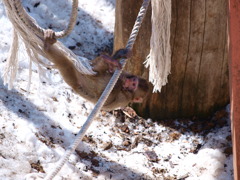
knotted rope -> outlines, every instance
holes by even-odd
[[[41,28],[37,23],[31,23],[32,20],[29,16],[25,9],[23,8],[21,0],[4,0],[7,1],[12,5],[12,8],[15,8],[15,14],[16,12],[19,18],[22,22],[23,23],[36,34],[40,37],[43,37],[45,29]],[[58,32],[55,33],[55,36],[58,40],[58,38],[62,38],[70,34],[73,29],[75,25],[78,13],[78,0],[72,0],[72,10],[70,20],[68,25],[66,29],[62,31]]]
[[[49,62],[47,63],[42,60],[40,56],[47,58],[46,54],[44,52],[44,32],[45,30],[38,26],[37,22],[31,17],[28,14],[21,4],[21,0],[3,0],[6,10],[8,17],[13,25],[13,31],[14,33],[12,46],[10,50],[4,74],[4,83],[9,85],[8,86],[10,90],[13,86],[13,82],[16,78],[18,62],[18,58],[17,54],[19,49],[18,39],[20,38],[24,43],[26,50],[28,56],[30,60],[30,72],[31,72],[31,65],[33,60],[36,63],[39,69],[39,74],[44,76],[47,67],[53,67]],[[62,43],[58,41],[56,47],[60,51],[73,62],[76,68],[80,73],[89,75],[93,75],[96,73],[92,69],[90,62],[85,58],[81,58],[81,62],[79,59],[72,51],[65,47]],[[63,37],[69,34],[74,27],[76,20],[77,16],[78,0],[73,0],[71,18],[67,28],[64,30],[56,33],[57,38]],[[30,88],[30,80],[27,87]],[[29,74],[29,79],[31,79],[31,73]]]
[[[69,158],[72,153],[73,153],[84,136],[87,130],[90,126],[93,121],[94,118],[99,111],[102,107],[107,99],[107,98],[115,85],[121,74],[123,69],[126,64],[126,59],[121,59],[122,69],[118,70],[115,71],[107,86],[103,92],[102,94],[88,118],[77,135],[76,138],[73,143],[69,147],[64,155],[60,160],[55,168],[51,173],[47,175],[45,179],[48,180],[52,180],[61,169],[66,162]],[[127,48],[125,49],[132,50],[135,41],[137,36],[144,17],[146,13],[150,0],[143,0],[143,3],[140,10],[135,23],[126,47]]]

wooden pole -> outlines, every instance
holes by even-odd
[[[232,131],[233,153],[234,178],[236,180],[240,180],[240,0],[229,0],[229,33],[230,43],[229,54],[230,56],[229,61],[230,83],[231,107],[231,111]]]

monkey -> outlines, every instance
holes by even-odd
[[[75,67],[72,61],[56,48],[57,44],[57,41],[55,37],[54,31],[49,29],[44,32],[44,52],[46,56],[55,66],[59,71],[64,80],[74,91],[85,99],[93,103],[96,103],[107,85],[113,74],[114,70],[122,68],[120,62],[120,58],[128,58],[131,56],[131,52],[126,49],[121,49],[117,51],[111,56],[105,55],[101,55],[92,60],[92,68],[96,73],[96,75],[86,75],[79,72]],[[148,82],[144,79],[134,75],[128,73],[123,71],[115,86],[103,106],[102,110],[111,110],[127,106],[130,103],[142,103],[147,94],[149,90]]]

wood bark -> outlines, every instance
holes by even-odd
[[[152,93],[143,104],[134,106],[139,114],[145,117],[149,117],[153,119],[164,119],[190,117],[196,116],[199,117],[205,117],[209,115],[217,109],[226,105],[229,101],[228,70],[227,29],[227,0],[172,0],[171,40],[172,60],[171,73],[168,78],[168,84],[162,88],[161,93]],[[125,47],[141,5],[142,1],[136,0],[117,0],[116,9],[116,20],[115,29],[114,50]],[[150,49],[151,23],[151,8],[149,8],[133,50],[133,56],[128,62],[125,69],[135,74],[148,78],[148,69],[144,68],[143,64]]]

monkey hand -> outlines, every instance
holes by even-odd
[[[118,60],[111,57],[107,55],[101,55],[101,56],[106,64],[108,65],[108,71],[111,73],[113,73],[116,68],[119,69],[123,68],[122,67],[119,61]]]
[[[48,50],[49,46],[55,43],[56,43],[57,39],[56,41],[55,34],[55,32],[53,30],[49,29],[48,29],[44,31],[44,49]]]
[[[117,51],[115,53],[112,58],[114,59],[129,58],[132,56],[132,51],[126,48],[124,49],[120,49]]]

